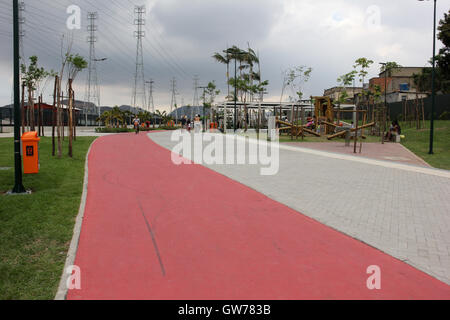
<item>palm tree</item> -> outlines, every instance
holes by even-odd
[[[229,72],[229,65],[231,61],[231,58],[229,54],[225,51],[223,51],[224,53],[223,57],[220,53],[215,53],[213,56],[214,59],[218,62],[224,64],[226,64],[227,68],[227,74],[226,72],[227,81],[228,93],[226,99],[227,100],[229,100],[230,96],[230,92],[229,77],[230,79]]]
[[[224,51],[230,61],[233,60],[235,61],[235,65],[238,61],[239,65],[240,77],[242,76],[242,71],[246,68],[241,65],[245,61],[245,57],[248,53],[244,51],[236,46],[232,46],[232,47],[227,49]],[[237,75],[235,75],[235,78],[237,78]],[[232,83],[233,87],[235,87],[234,83],[233,85]],[[230,84],[231,81],[227,82]],[[234,79],[236,80],[235,83],[238,79]],[[237,97],[234,98],[237,99]]]
[[[117,105],[111,111],[111,116],[116,128],[118,128],[120,127],[120,123],[122,123],[122,126],[125,122],[125,118],[124,114]]]
[[[254,50],[249,47],[248,51],[244,52],[243,56],[243,60],[246,64],[246,68],[250,68],[250,72],[248,74],[244,74],[244,77],[247,77],[251,86],[253,85],[253,80],[255,80],[255,76],[258,77],[258,75],[254,72],[253,71],[253,67],[257,64],[259,64],[259,59],[257,55]],[[253,94],[251,94],[251,101],[253,101]]]
[[[113,116],[111,111],[107,111],[103,112],[97,121],[99,120],[103,122],[104,122],[106,127],[109,128],[111,127],[111,123]]]
[[[138,117],[141,121],[141,123],[145,123],[151,120],[152,118],[152,114],[147,111],[143,111],[139,112],[137,116],[138,116]]]
[[[259,67],[259,59],[254,50],[249,47],[248,50],[243,50],[236,46],[233,46],[223,51],[223,55],[219,53],[214,53],[213,58],[218,62],[227,65],[227,80],[228,92],[227,99],[228,101],[232,100],[237,101],[239,95],[241,101],[247,101],[247,96],[249,93],[252,101],[253,99],[253,92],[248,90],[243,90],[244,86],[240,85],[244,82],[252,87],[254,80],[261,82],[259,73],[252,72],[256,63]],[[235,74],[234,78],[230,78],[229,73],[229,63],[234,60],[235,67]],[[233,95],[230,94],[230,85],[236,90]],[[237,70],[239,70],[239,75],[237,75]],[[237,113],[235,109],[235,118]],[[244,71],[249,69],[249,72]],[[226,109],[224,113],[226,115]]]
[[[161,126],[163,122],[166,125],[169,120],[168,119],[167,112],[165,111],[161,112],[160,110],[156,110],[156,114],[160,119],[160,123],[159,125]]]

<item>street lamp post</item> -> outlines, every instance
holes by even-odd
[[[100,121],[101,114],[100,97],[100,93],[98,88],[98,84],[97,82],[97,87],[98,93],[97,91],[98,104],[97,108],[99,121],[98,122],[99,126],[101,126],[101,119]],[[109,58],[102,58],[100,59],[93,59],[93,61],[98,62],[102,62],[107,60]],[[86,119],[86,126],[87,124],[87,117]]]
[[[235,82],[235,86],[234,103],[234,132],[236,132],[237,128],[237,60],[236,62],[237,58],[238,57],[234,57],[235,63],[235,77],[234,77]]]
[[[13,0],[13,37],[14,59],[14,148],[15,170],[15,184],[12,193],[15,194],[22,194],[26,192],[22,182],[22,162],[20,150],[21,149],[20,140],[20,125],[21,121],[20,98],[20,75],[19,32],[19,9],[18,0]]]
[[[207,125],[206,118],[205,106],[206,100],[206,89],[208,89],[208,87],[199,86],[198,89],[203,89],[203,120],[203,124],[204,128],[203,131],[206,132],[206,123]]]
[[[437,0],[434,0],[434,9],[433,32],[433,47],[432,70],[432,100],[431,113],[430,136],[430,140],[429,153],[430,155],[434,154],[433,146],[434,144],[434,122],[435,100],[436,93],[435,80],[435,69],[436,57],[435,53],[436,49],[436,14]],[[417,0],[420,1],[425,1],[423,0]]]
[[[387,63],[379,63],[384,66],[384,71],[385,85],[384,89],[385,97],[384,102],[383,121],[383,127],[382,140],[382,144],[384,144],[384,140],[386,128],[386,120],[385,120],[387,109],[387,71],[388,73],[387,67]]]
[[[237,98],[238,100],[237,93],[237,59],[241,59],[239,57],[246,54],[245,52],[233,52],[231,56],[233,57],[235,64],[235,75],[234,80],[235,84],[234,103],[234,132],[238,131],[237,130]]]

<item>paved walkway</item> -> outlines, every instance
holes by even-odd
[[[344,142],[331,142],[327,143],[315,142],[290,142],[285,144],[292,146],[339,153],[360,157],[364,157],[386,161],[389,161],[414,165],[428,167],[432,167],[426,162],[417,156],[402,145],[398,143],[385,143],[384,145],[380,143],[363,143],[362,153],[359,154],[360,145],[357,146],[357,154],[354,154],[354,144],[352,143],[350,147],[346,147]]]
[[[381,161],[335,153],[330,153],[306,148],[282,146],[280,152],[280,170],[275,176],[261,176],[259,166],[237,165],[212,165],[207,167],[234,180],[242,183],[291,208],[344,233],[371,245],[426,272],[450,285],[450,196],[450,171],[401,164],[397,162]],[[170,150],[175,143],[170,141],[170,133],[154,133],[150,138]]]
[[[153,142],[145,135],[124,134],[99,138],[93,146],[89,158],[89,186],[84,220],[75,264],[81,268],[81,290],[69,290],[68,299],[450,299],[450,287],[418,270],[373,248],[313,220],[243,185],[200,165],[175,166],[171,161],[171,152]],[[369,265],[380,265],[382,273],[382,290],[368,290],[366,269]],[[167,139],[168,133],[151,133],[155,139]]]

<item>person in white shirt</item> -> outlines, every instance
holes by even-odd
[[[133,119],[133,123],[136,134],[139,134],[140,124],[140,120],[137,116]]]

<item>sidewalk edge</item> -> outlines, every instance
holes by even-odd
[[[67,279],[69,278],[69,274],[66,273],[66,269],[74,264],[75,259],[80,237],[82,224],[86,205],[88,186],[88,161],[89,157],[92,147],[99,139],[95,139],[90,146],[86,155],[84,175],[83,190],[79,209],[74,228],[73,236],[70,245],[60,281],[56,295],[54,300],[65,300],[68,292],[67,284]]]

